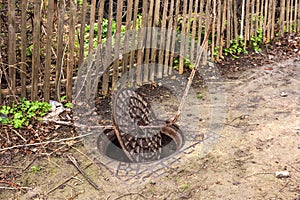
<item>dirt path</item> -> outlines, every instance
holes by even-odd
[[[283,62],[248,70],[244,72],[235,73],[230,79],[224,80],[224,86],[226,93],[227,108],[226,119],[220,137],[209,153],[201,157],[198,150],[182,158],[182,162],[169,166],[164,174],[157,178],[149,177],[145,181],[129,184],[121,181],[104,168],[93,165],[86,170],[87,174],[100,186],[100,190],[95,190],[80,174],[69,181],[65,181],[76,173],[76,169],[68,163],[66,157],[37,160],[30,165],[42,168],[36,172],[24,171],[18,184],[32,188],[26,195],[19,191],[0,190],[0,199],[133,199],[239,199],[283,199],[300,200],[300,60],[293,59]],[[73,153],[81,162],[82,166],[88,165],[91,161],[74,149]],[[285,170],[290,173],[290,178],[275,178],[275,172]],[[204,114],[200,123],[204,126],[207,122]],[[24,163],[29,163],[33,157],[26,157]],[[78,150],[85,151],[84,147],[78,146]]]

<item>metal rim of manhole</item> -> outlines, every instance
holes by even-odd
[[[134,161],[133,161],[128,158],[121,147],[114,132],[114,129],[110,128],[111,129],[106,129],[101,133],[99,135],[97,142],[97,146],[101,156],[100,160],[106,159],[107,160],[113,160],[117,162],[132,163],[139,163]],[[180,150],[183,146],[185,142],[185,138],[183,133],[182,132],[178,127],[174,126],[172,127],[172,134],[170,134],[162,133],[162,155],[158,160],[154,160],[150,161],[140,162],[142,164],[147,165],[159,162],[161,160],[167,160],[169,157],[174,155],[180,151]]]
[[[150,176],[155,177],[160,176],[166,172],[166,168],[174,164],[180,164],[183,157],[189,154],[195,153],[204,155],[209,152],[211,148],[216,142],[219,136],[219,132],[222,128],[225,116],[225,94],[222,81],[217,68],[213,64],[209,63],[199,68],[199,72],[204,80],[210,95],[210,120],[208,126],[204,129],[199,130],[198,126],[200,116],[203,112],[201,103],[197,96],[196,92],[191,88],[188,97],[187,105],[182,113],[182,120],[179,121],[179,136],[183,136],[181,145],[177,145],[176,151],[173,154],[159,160],[151,162],[127,162],[123,160],[113,159],[112,155],[105,155],[108,147],[107,136],[105,140],[104,134],[109,135],[113,135],[114,130],[97,128],[96,117],[93,113],[95,107],[93,100],[96,95],[95,91],[100,77],[114,59],[113,57],[114,53],[106,50],[112,49],[99,47],[98,49],[88,56],[79,71],[79,78],[76,80],[74,94],[75,104],[74,109],[75,123],[77,132],[81,135],[85,135],[84,140],[84,144],[90,155],[96,163],[112,172],[118,178],[126,182],[129,180],[144,179]],[[180,77],[173,80],[174,84],[164,83],[165,78],[161,78],[155,81],[169,88],[179,100],[183,92],[177,89],[185,85],[186,79],[173,70],[171,74],[176,74]],[[165,40],[158,40],[162,33],[166,34],[166,30],[161,30],[158,28],[147,28],[141,31],[140,36],[144,33],[154,33],[153,37],[158,37],[156,41],[162,41],[167,43],[169,38]],[[175,31],[171,30],[169,34],[180,43],[174,46],[180,46],[181,42],[186,41],[191,44],[189,36],[180,35]],[[125,43],[119,46],[128,53],[136,50],[137,45],[128,45]],[[145,66],[135,66],[147,70],[152,69],[151,63]],[[126,33],[128,38],[138,34],[131,31]],[[146,44],[145,48],[157,48],[160,46],[150,46],[154,44]],[[99,143],[106,147],[99,150]],[[161,49],[163,50],[172,51],[169,49]],[[102,63],[108,66],[101,66]],[[86,106],[88,109],[81,108]],[[127,76],[125,74],[121,79]],[[163,44],[162,47],[168,46]],[[187,55],[179,55],[184,57]],[[89,79],[89,84],[86,83]],[[112,142],[115,139],[111,138]]]

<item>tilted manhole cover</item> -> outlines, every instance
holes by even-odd
[[[193,154],[200,156],[208,153],[217,140],[226,115],[224,90],[222,81],[217,68],[211,63],[207,65],[199,65],[197,70],[206,86],[206,96],[196,92],[191,87],[187,94],[187,98],[177,125],[168,126],[165,121],[171,117],[167,114],[169,109],[160,103],[151,105],[145,104],[141,98],[133,92],[128,98],[120,93],[120,102],[115,104],[120,107],[116,107],[113,121],[114,129],[100,127],[98,122],[102,117],[95,114],[95,99],[99,91],[97,87],[99,80],[112,63],[123,55],[129,54],[141,48],[138,41],[130,39],[133,35],[138,36],[141,41],[146,41],[150,36],[153,42],[144,43],[142,49],[152,49],[173,53],[189,60],[189,56],[186,51],[178,51],[177,47],[189,47],[192,43],[195,47],[199,44],[188,36],[180,34],[174,30],[154,28],[143,28],[137,31],[127,31],[122,37],[118,34],[118,38],[128,38],[116,46],[118,55],[115,51],[114,45],[115,37],[108,40],[95,51],[90,54],[79,69],[74,89],[74,120],[77,133],[84,137],[84,144],[89,154],[99,166],[104,167],[121,180],[125,181],[142,179],[159,176],[165,173],[170,165],[177,164],[184,164],[183,160]],[[188,79],[174,70],[172,66],[166,66],[156,63],[150,63],[140,66],[130,66],[127,74],[122,74],[121,79],[126,80],[118,82],[124,87],[138,82],[135,69],[153,74],[153,83],[160,84],[170,89],[179,103],[183,95],[183,90],[186,86]],[[160,70],[167,71],[171,74],[170,78],[171,82],[165,82],[167,78],[158,73],[156,78],[155,72]],[[164,131],[162,126],[168,127],[171,131]],[[168,48],[169,44],[173,44],[174,49]],[[134,80],[127,77],[136,77]],[[147,126],[152,128],[147,130]]]

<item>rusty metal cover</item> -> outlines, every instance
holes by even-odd
[[[115,132],[117,136],[119,142],[121,146],[125,153],[131,161],[136,162],[147,162],[154,161],[160,159],[161,153],[162,144],[162,140],[160,126],[163,126],[162,121],[157,120],[155,115],[150,105],[143,96],[142,96],[137,92],[131,89],[125,88],[118,91],[114,97],[113,106],[113,120]]]

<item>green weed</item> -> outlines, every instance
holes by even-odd
[[[41,169],[42,168],[37,166],[33,166],[30,168],[30,172],[35,173],[40,171]]]
[[[51,110],[51,106],[49,103],[45,102],[34,101],[34,102],[26,100],[25,98],[21,98],[20,104],[14,104],[11,106],[7,106],[5,105],[0,108],[0,114],[1,114],[7,117],[0,117],[0,123],[4,124],[13,125],[15,129],[16,128],[21,128],[24,126],[28,126],[30,121],[30,120],[35,119],[33,118],[39,119],[45,115],[47,114],[47,112]]]
[[[262,52],[261,51],[261,46],[263,42],[263,38],[262,29],[258,29],[257,32],[257,36],[252,35],[250,39],[252,47],[256,53]]]
[[[230,46],[227,48],[222,49],[224,50],[224,54],[227,56],[228,55],[232,56],[234,58],[239,58],[238,54],[239,56],[242,53],[247,53],[247,51],[245,47],[245,43],[243,39],[244,38],[238,37],[238,39],[231,40],[230,42]]]
[[[182,192],[189,188],[191,186],[187,183],[183,185],[179,188],[179,192]]]

